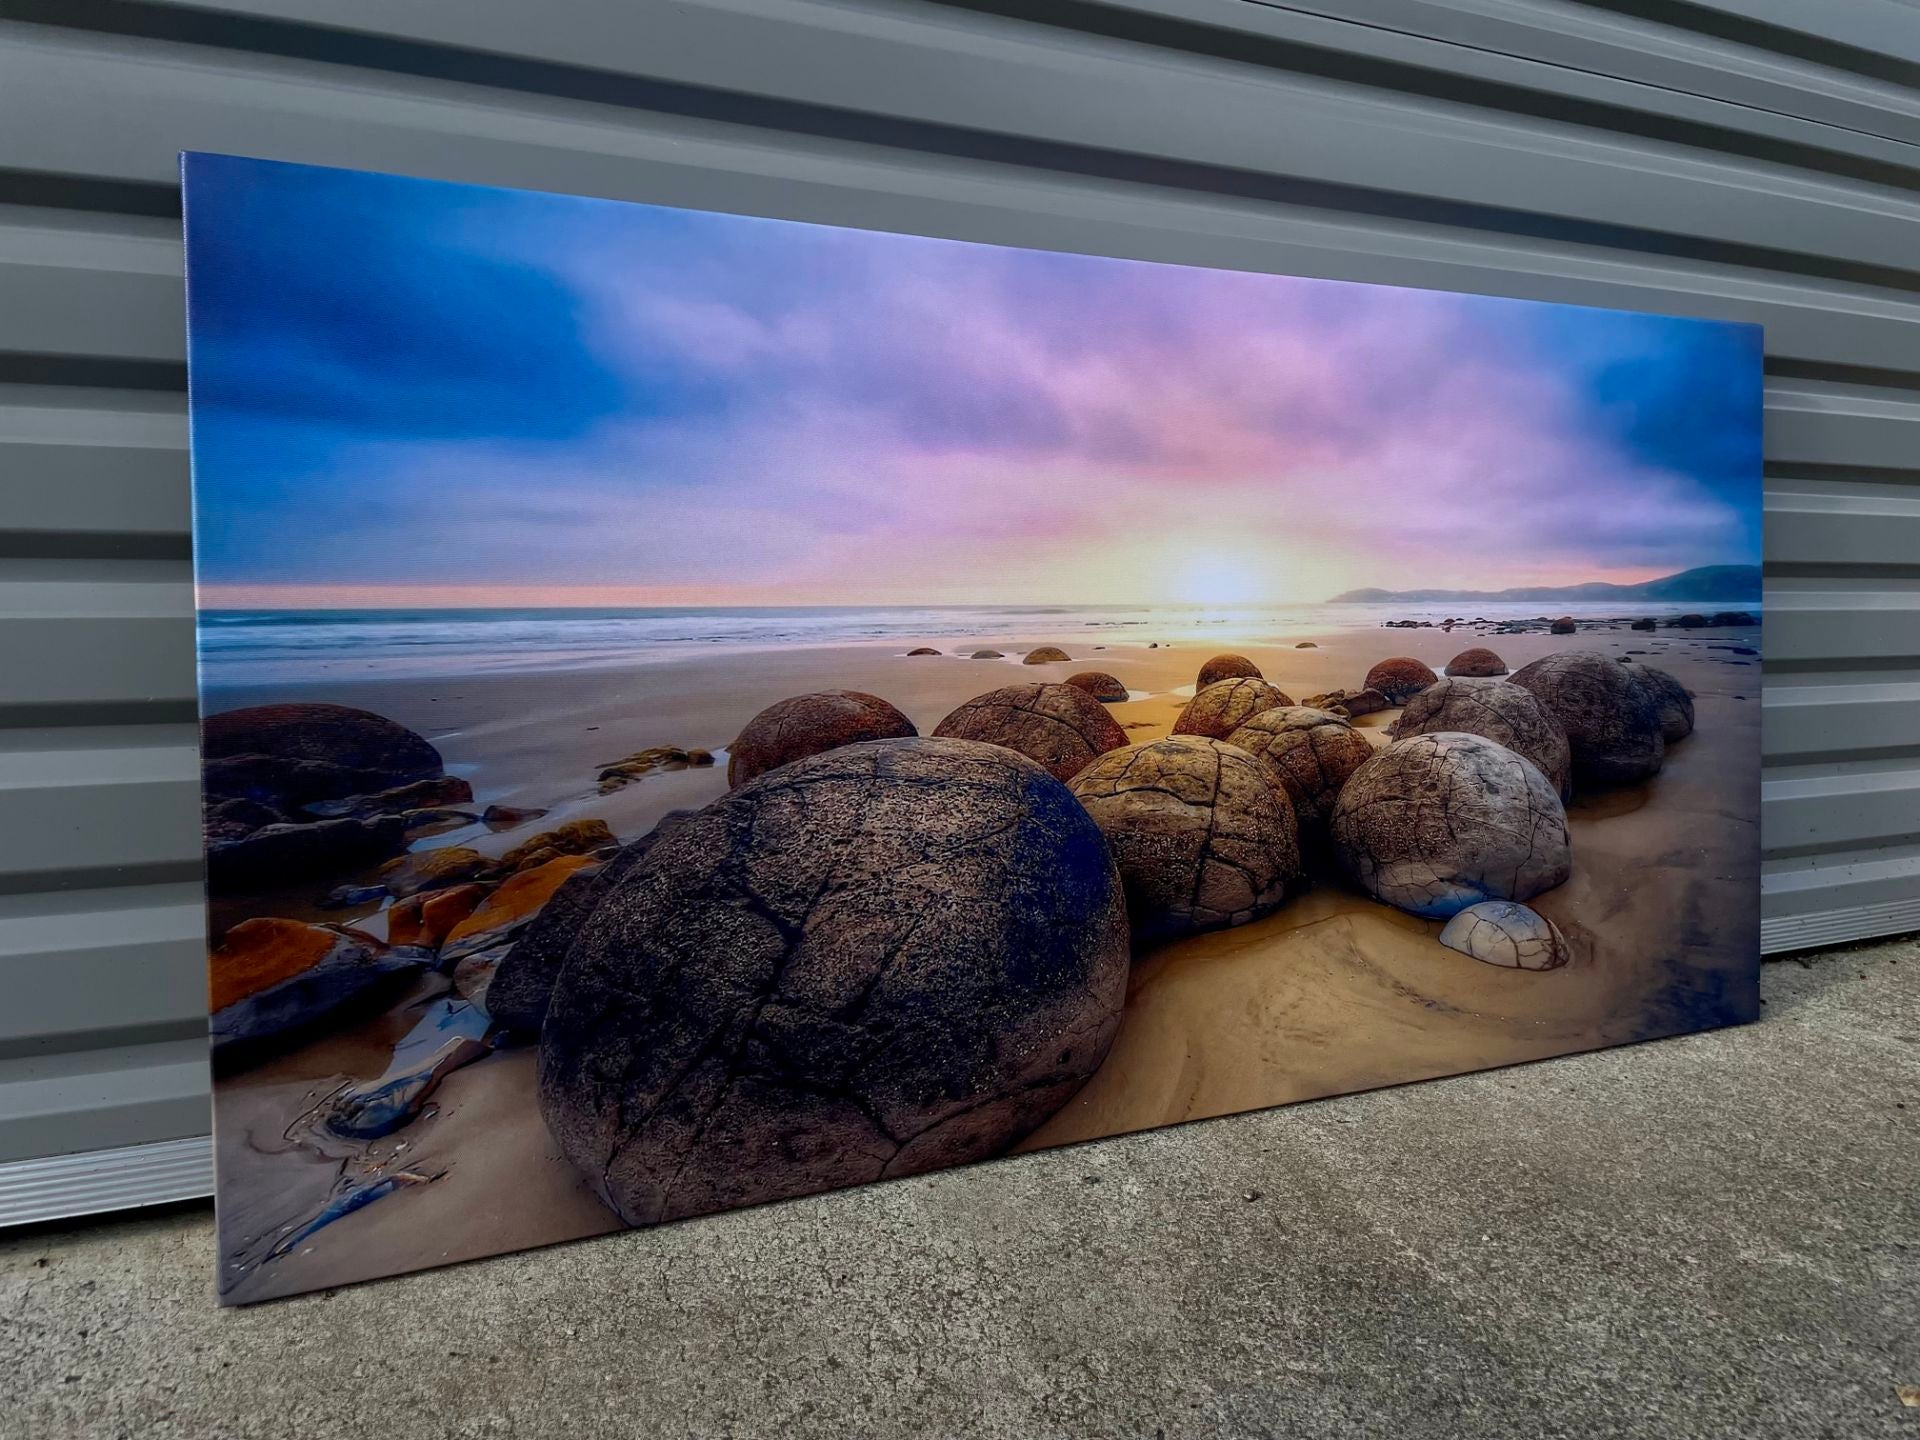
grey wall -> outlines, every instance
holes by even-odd
[[[1779,950],[1920,926],[1920,157],[1920,12],[1890,0],[1628,0],[1594,5],[1542,0],[990,0],[956,4],[810,0],[215,0],[191,7],[143,0],[0,0],[0,759],[0,1163],[0,1219],[204,1189],[206,1126],[176,152],[192,148],[1157,259],[1667,311],[1764,323],[1768,351],[1766,944]],[[49,1166],[36,1157],[113,1150]]]

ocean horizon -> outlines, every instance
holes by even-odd
[[[698,653],[895,644],[905,647],[954,641],[1056,643],[1078,639],[1101,645],[1194,642],[1259,643],[1347,628],[1378,628],[1390,620],[1512,620],[1564,614],[1583,619],[1667,617],[1722,608],[1760,609],[1751,600],[1627,603],[1617,600],[1579,602],[1326,603],[1227,607],[1190,605],[643,607],[538,607],[413,609],[207,609],[197,614],[201,683],[207,688],[336,680],[542,672],[666,662]]]

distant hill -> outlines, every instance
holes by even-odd
[[[1474,591],[1435,589],[1400,591],[1368,588],[1348,591],[1332,597],[1329,603],[1535,602],[1566,601],[1760,602],[1761,596],[1761,569],[1757,566],[1726,565],[1701,567],[1629,586],[1595,581],[1559,587],[1520,587],[1497,591]]]

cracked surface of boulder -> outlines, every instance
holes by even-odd
[[[1172,728],[1172,735],[1194,735],[1223,740],[1257,714],[1265,710],[1294,704],[1290,697],[1263,679],[1236,677],[1204,686],[1185,706]]]
[[[1206,736],[1171,736],[1160,741],[1102,757],[1076,777],[1070,787],[1110,845],[1126,888],[1128,911],[1137,934],[1150,940],[1245,923],[1278,908],[1302,868],[1292,804],[1274,772],[1246,750]]]
[[[1695,719],[1692,694],[1670,673],[1655,666],[1635,665],[1630,670],[1654,704],[1665,743],[1671,744],[1692,734]]]
[[[999,747],[946,739],[898,739],[839,749],[793,763],[729,793],[653,846],[595,905],[556,981],[538,1052],[540,1108],[561,1149],[628,1224],[646,1224],[963,1163],[1002,1152],[1066,1102],[1098,1065],[1117,1030],[1130,960],[1121,882],[1100,832],[1066,788],[1035,763]]]
[[[1559,721],[1531,691],[1499,679],[1486,680],[1446,678],[1412,698],[1389,731],[1397,740],[1444,730],[1479,735],[1518,753],[1539,767],[1564,801],[1572,796],[1571,755],[1567,736]]]
[[[1635,670],[1598,651],[1578,650],[1538,659],[1514,674],[1509,682],[1531,691],[1560,722],[1567,734],[1576,780],[1601,785],[1634,784],[1659,772],[1664,760],[1665,746],[1660,714],[1651,693],[1635,677]]]
[[[1072,657],[1063,650],[1054,646],[1040,646],[1028,652],[1021,663],[1029,665],[1070,662]]]
[[[1083,671],[1069,677],[1064,683],[1083,690],[1097,700],[1108,703],[1117,703],[1129,700],[1129,691],[1119,679],[1105,672]]]
[[[1014,684],[971,699],[946,716],[934,730],[935,737],[968,740],[1002,746],[1038,762],[1056,779],[1065,782],[1100,755],[1128,744],[1125,732],[1100,703],[1081,687],[1063,684]]]
[[[782,765],[844,745],[870,740],[913,736],[919,733],[911,721],[888,701],[864,692],[833,690],[788,697],[761,711],[747,723],[729,749],[728,786],[737,786]]]
[[[1258,666],[1245,656],[1230,652],[1215,655],[1205,662],[1198,673],[1196,684],[1200,690],[1223,680],[1237,678],[1264,678]]]
[[[1484,901],[1461,910],[1448,921],[1438,936],[1441,944],[1486,963],[1505,968],[1545,971],[1567,965],[1571,956],[1561,931],[1549,920],[1526,906],[1511,901]]]
[[[1260,758],[1280,782],[1290,799],[1301,832],[1323,830],[1330,817],[1335,799],[1348,778],[1375,753],[1371,743],[1343,719],[1324,711],[1301,706],[1286,706],[1262,711],[1228,736],[1228,742]]]
[[[1449,677],[1484,678],[1507,675],[1509,669],[1503,659],[1492,650],[1481,647],[1474,647],[1460,652],[1446,664],[1444,674]]]
[[[1456,732],[1436,732],[1396,741],[1376,754],[1352,776],[1337,798],[1332,823],[1332,841],[1343,868],[1373,897],[1414,914],[1442,919],[1487,899],[1523,900],[1565,882],[1572,868],[1565,812],[1554,788],[1537,766],[1486,737]]]
[[[1438,678],[1424,662],[1411,657],[1399,656],[1380,661],[1368,670],[1362,688],[1379,691],[1392,705],[1402,705],[1425,688],[1434,684]]]

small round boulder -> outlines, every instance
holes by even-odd
[[[1563,935],[1550,920],[1524,905],[1506,901],[1487,901],[1466,907],[1451,918],[1438,936],[1441,944],[1489,964],[1505,968],[1542,971],[1564,967],[1571,955]]]
[[[1282,706],[1260,712],[1228,736],[1228,743],[1250,752],[1265,763],[1287,791],[1302,833],[1323,830],[1340,790],[1353,773],[1374,754],[1373,745],[1346,721],[1325,711],[1299,706]]]
[[[1237,678],[1263,678],[1261,670],[1247,657],[1234,653],[1223,653],[1214,656],[1205,662],[1198,673],[1197,687],[1203,689],[1222,680]]]
[[[1022,663],[1030,665],[1070,662],[1071,658],[1065,651],[1053,646],[1042,646],[1029,651],[1024,657]]]
[[[987,660],[1005,658],[1003,652],[989,648],[983,648],[971,652],[969,658],[979,660]]]
[[[1576,633],[1576,623],[1572,618],[1564,616],[1550,621],[1549,632],[1556,635]]]
[[[1505,676],[1508,672],[1508,667],[1502,658],[1490,649],[1475,647],[1461,652],[1448,662],[1445,668],[1445,675],[1449,677],[1479,678]]]
[[[1069,684],[1027,684],[1003,687],[965,702],[942,720],[933,733],[938,737],[975,741],[1005,747],[1039,763],[1058,780],[1067,781],[1098,756],[1129,744],[1124,730],[1086,690]]]
[[[1436,732],[1393,742],[1358,769],[1339,794],[1332,819],[1332,842],[1343,868],[1373,897],[1416,915],[1445,919],[1487,898],[1523,900],[1564,882],[1572,870],[1565,813],[1557,793],[1538,767],[1490,739],[1458,732]]]
[[[862,741],[916,736],[918,731],[910,720],[886,700],[860,691],[832,690],[791,697],[766,708],[751,719],[729,749],[728,785],[739,786],[766,772],[809,756]]]
[[[1656,667],[1641,665],[1633,667],[1632,671],[1655,705],[1664,739],[1669,745],[1687,737],[1694,728],[1693,695],[1670,673]]]
[[[1097,700],[1108,703],[1117,703],[1129,700],[1129,692],[1119,679],[1105,672],[1085,671],[1068,677],[1064,683],[1082,690]]]
[[[913,648],[907,652],[909,658],[915,657],[936,656],[942,654],[937,648],[922,646]]]
[[[1126,888],[1128,910],[1136,933],[1149,940],[1246,923],[1278,907],[1301,870],[1297,831],[1291,802],[1272,771],[1248,752],[1219,740],[1196,736],[1176,736],[1101,758],[1075,778],[1070,787],[1110,845]]]
[[[1363,688],[1377,689],[1395,705],[1403,705],[1412,696],[1435,683],[1438,678],[1426,664],[1414,658],[1401,656],[1385,659],[1373,666],[1366,675]]]
[[[1514,674],[1509,682],[1532,692],[1562,725],[1568,737],[1575,779],[1600,786],[1637,783],[1660,771],[1666,750],[1659,712],[1650,692],[1635,678],[1636,667],[1624,666],[1600,651],[1575,650],[1537,660]]]
[[[1572,770],[1569,743],[1563,726],[1531,691],[1501,680],[1444,679],[1412,698],[1389,732],[1398,739],[1440,731],[1464,732],[1488,738],[1530,760],[1544,773],[1564,802],[1572,793]]]
[[[1175,735],[1195,735],[1224,740],[1235,730],[1262,711],[1295,703],[1285,693],[1262,679],[1241,677],[1216,682],[1200,690],[1183,709],[1170,732]]]
[[[1066,1102],[1101,1063],[1119,1024],[1130,960],[1124,895],[1108,848],[1082,806],[1039,766],[1004,749],[956,740],[899,738],[804,758],[727,794],[660,842],[593,905],[554,984],[538,1052],[540,1110],[560,1149],[627,1224],[648,1224],[971,1162],[1006,1150]]]

